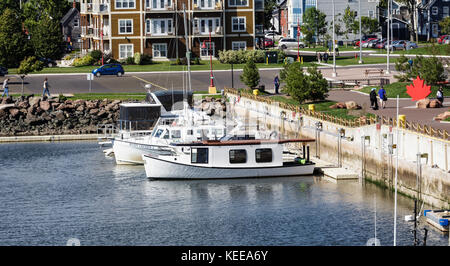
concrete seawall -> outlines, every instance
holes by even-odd
[[[450,142],[403,129],[399,129],[399,142],[397,143],[395,130],[386,125],[370,125],[352,128],[321,120],[305,115],[300,114],[281,108],[277,105],[269,104],[243,97],[238,100],[238,95],[228,94],[231,106],[240,116],[247,116],[255,122],[265,124],[267,128],[278,130],[287,136],[294,137],[300,136],[317,138],[317,151],[316,144],[312,144],[310,152],[313,157],[317,154],[320,159],[335,163],[353,170],[368,180],[393,190],[394,185],[396,153],[399,152],[398,185],[398,191],[410,197],[415,197],[419,194],[420,199],[437,208],[450,208],[450,179],[448,155]],[[428,158],[420,158],[421,162],[417,165],[417,153],[427,154]],[[322,131],[318,134],[316,127],[317,122],[322,122]],[[397,144],[398,149],[390,149],[390,144]],[[422,171],[420,175],[416,174],[418,169]],[[343,133],[341,139],[339,133],[340,129]]]
[[[66,141],[87,140],[96,140],[100,137],[105,136],[102,134],[81,134],[77,135],[53,135],[31,136],[20,136],[4,137],[0,137],[0,143],[22,142],[32,142],[53,141]]]

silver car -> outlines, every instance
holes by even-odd
[[[294,38],[281,38],[278,44],[278,48],[281,49],[287,49],[298,48],[303,48],[305,47],[305,43],[301,41],[299,42]]]

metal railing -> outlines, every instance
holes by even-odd
[[[298,113],[306,115],[325,121],[347,127],[358,127],[377,124],[395,127],[397,126],[397,119],[390,117],[374,115],[368,116],[363,116],[352,119],[348,119],[328,114],[324,112],[317,111],[313,111],[303,107],[291,104],[275,101],[268,97],[259,96],[244,92],[239,92],[237,89],[225,88],[223,92],[227,93],[242,96],[253,100],[270,104],[276,103],[281,108],[289,110]],[[436,129],[430,126],[424,125],[417,123],[400,120],[400,128],[425,135],[449,141],[450,135],[447,130]]]

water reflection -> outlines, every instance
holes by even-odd
[[[67,142],[63,143],[36,143],[0,145],[0,197],[2,218],[0,222],[0,245],[65,245],[68,238],[75,237],[84,245],[365,245],[368,239],[375,236],[375,218],[374,199],[376,195],[376,231],[382,245],[393,245],[393,194],[389,191],[380,189],[369,183],[349,182],[335,183],[318,176],[279,178],[223,180],[155,181],[146,179],[143,166],[116,166],[115,161],[105,158],[96,142]],[[410,199],[398,196],[398,245],[412,245],[411,224],[404,221],[404,215],[412,214],[413,203]],[[426,226],[430,230],[427,243],[431,245],[448,245],[448,239],[422,221],[420,227]]]

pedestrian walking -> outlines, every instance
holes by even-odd
[[[376,89],[377,88],[372,88],[370,93],[370,97],[371,107],[373,110],[378,110],[377,94]]]
[[[443,88],[442,85],[441,85],[438,90],[436,96],[437,100],[442,104],[443,104],[444,98],[443,92]]]
[[[338,46],[339,48],[338,44],[335,44],[335,52],[337,55],[338,57],[339,55],[339,50]]]
[[[8,84],[9,78],[6,78],[3,83],[3,86],[2,87],[4,91],[3,90],[2,99],[6,93],[7,98],[9,95]]]
[[[386,92],[383,86],[380,86],[380,88],[378,92],[378,93],[380,100],[380,107],[384,109],[386,105],[387,97]]]
[[[278,94],[279,92],[280,81],[279,80],[278,75],[276,75],[276,78],[275,76],[274,80],[275,94]]]
[[[44,79],[43,86],[43,93],[42,97],[43,99],[46,93],[48,94],[48,97],[50,97],[49,86],[48,82],[48,78],[47,77]]]
[[[328,64],[328,57],[329,59],[328,51],[326,51],[323,56],[323,58],[326,64],[327,62]]]

